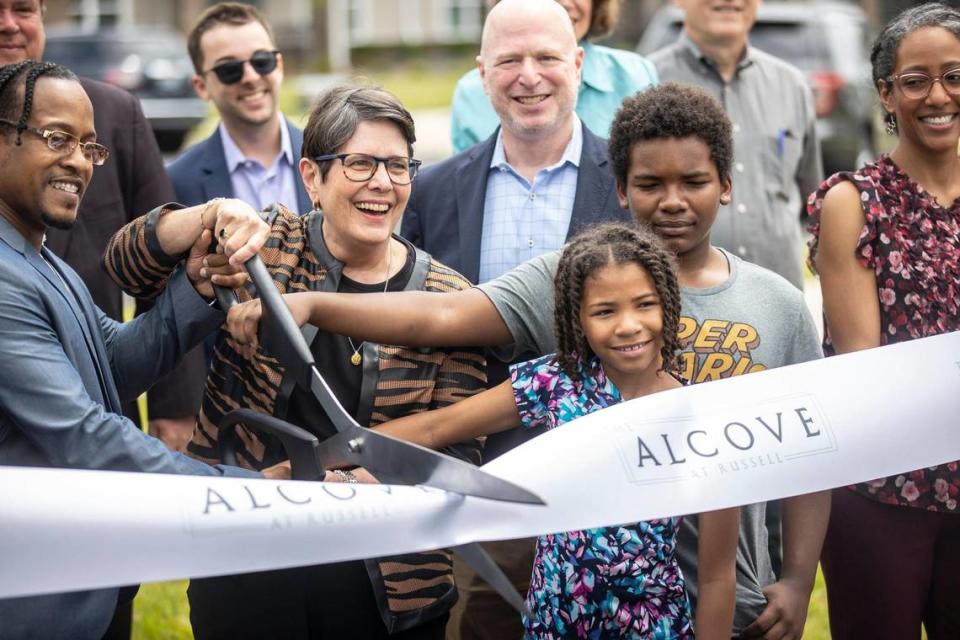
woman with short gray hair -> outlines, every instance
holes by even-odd
[[[411,290],[446,292],[469,288],[469,282],[393,232],[405,208],[420,162],[412,158],[415,135],[413,118],[393,95],[378,87],[345,85],[325,90],[313,107],[305,130],[299,169],[315,210],[300,218],[279,203],[265,213],[272,231],[260,255],[281,292],[308,291],[373,292]],[[188,591],[192,622],[199,637],[364,638],[443,639],[450,605],[457,599],[450,557],[444,550],[416,554],[193,581]],[[309,340],[317,365],[342,406],[362,425],[371,426],[412,413],[442,407],[477,393],[485,387],[485,362],[480,350],[415,349],[375,344],[315,330]],[[228,410],[247,407],[297,424],[323,440],[337,432],[313,394],[303,390],[257,346],[240,343],[220,331],[195,435],[187,451],[202,460],[216,460],[219,421]],[[159,289],[177,262],[177,257],[159,255],[154,226],[146,216],[131,223],[116,235],[108,248],[110,274],[126,289],[145,297]],[[245,431],[238,459],[257,470],[284,459],[278,443]],[[445,452],[475,463],[479,461],[479,446],[473,441],[450,448]],[[327,472],[327,482],[352,482],[369,475],[362,469]]]

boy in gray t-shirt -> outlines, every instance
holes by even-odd
[[[665,84],[625,100],[611,131],[610,154],[622,207],[629,207],[635,218],[653,229],[678,256],[682,300],[681,337],[685,345],[681,375],[695,383],[811,360],[821,356],[818,336],[801,292],[777,275],[711,246],[708,233],[721,205],[730,203],[732,147],[731,124],[714,99],[695,87]],[[419,292],[356,295],[319,293],[299,294],[286,297],[295,315],[325,330],[385,343],[415,346],[498,346],[494,353],[508,361],[525,354],[538,355],[554,352],[553,317],[553,282],[559,256],[556,252],[535,258],[494,280],[468,290],[441,295]],[[764,504],[743,507],[736,559],[736,614],[731,635],[801,637],[829,512],[829,492],[783,499],[784,550],[782,575],[777,580],[768,546]],[[679,555],[691,597],[696,599],[696,517],[686,517],[681,534]],[[236,337],[245,343],[255,340],[255,324]]]
[[[800,291],[779,276],[710,245],[709,233],[720,206],[729,202],[732,185],[729,172],[732,153],[730,125],[719,105],[701,91],[667,84],[626,100],[611,129],[610,154],[622,206],[628,206],[637,220],[651,226],[678,255],[682,303],[680,336],[683,347],[681,375],[693,384],[811,360],[822,356],[817,330]],[[781,581],[773,571],[778,549],[769,550],[765,503],[742,507],[737,556],[737,600],[733,636],[763,634],[775,627],[801,635],[829,510],[829,494],[823,493],[783,500],[786,547]],[[493,303],[516,343],[496,355],[507,357],[529,352],[548,353],[554,350],[552,319],[553,276],[559,255],[555,252],[530,261],[502,277],[478,287]],[[692,601],[697,597],[697,518],[685,517],[677,549]]]

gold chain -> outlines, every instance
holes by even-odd
[[[359,346],[354,346],[352,340],[349,336],[347,337],[350,348],[354,351],[349,361],[355,366],[359,366],[363,360],[360,352],[363,346],[364,342],[361,342]],[[393,241],[388,239],[388,257],[385,278],[385,282],[383,292],[386,292],[389,284],[390,276],[390,272],[392,264],[392,252],[390,244]]]

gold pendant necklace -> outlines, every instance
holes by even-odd
[[[354,348],[351,340],[348,338],[351,348],[355,350],[350,358],[351,365],[357,366],[361,364],[362,358],[359,352],[359,349]],[[363,343],[361,343],[362,348]]]
[[[361,342],[359,346],[354,346],[352,339],[348,336],[348,343],[353,352],[353,353],[350,357],[351,364],[358,367],[362,362],[361,350],[365,342]],[[383,292],[385,293],[388,288],[390,277],[390,273],[392,262],[392,251],[390,247],[391,240],[388,239],[388,257]]]

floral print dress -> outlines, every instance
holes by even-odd
[[[841,181],[850,181],[859,191],[866,220],[856,248],[856,255],[861,265],[873,270],[876,275],[881,316],[881,344],[888,344],[960,330],[960,199],[944,207],[921,186],[912,181],[886,154],[857,172],[841,172],[827,179],[809,199],[807,210],[811,218],[811,256],[815,256],[818,245],[823,198],[829,189]],[[959,513],[960,472],[957,461],[851,486],[856,492],[886,504],[916,507],[938,512]],[[828,329],[824,341],[825,353],[834,351]]]
[[[532,617],[524,621],[527,638],[636,638],[654,640],[693,638],[689,603],[675,553],[678,518],[638,522],[633,525],[564,532],[539,537],[527,600]],[[594,358],[580,368],[580,381],[575,382],[562,371],[551,355],[512,367],[511,374],[515,400],[524,427],[544,426],[553,428],[594,411],[621,402],[620,392],[605,376],[599,360]]]

